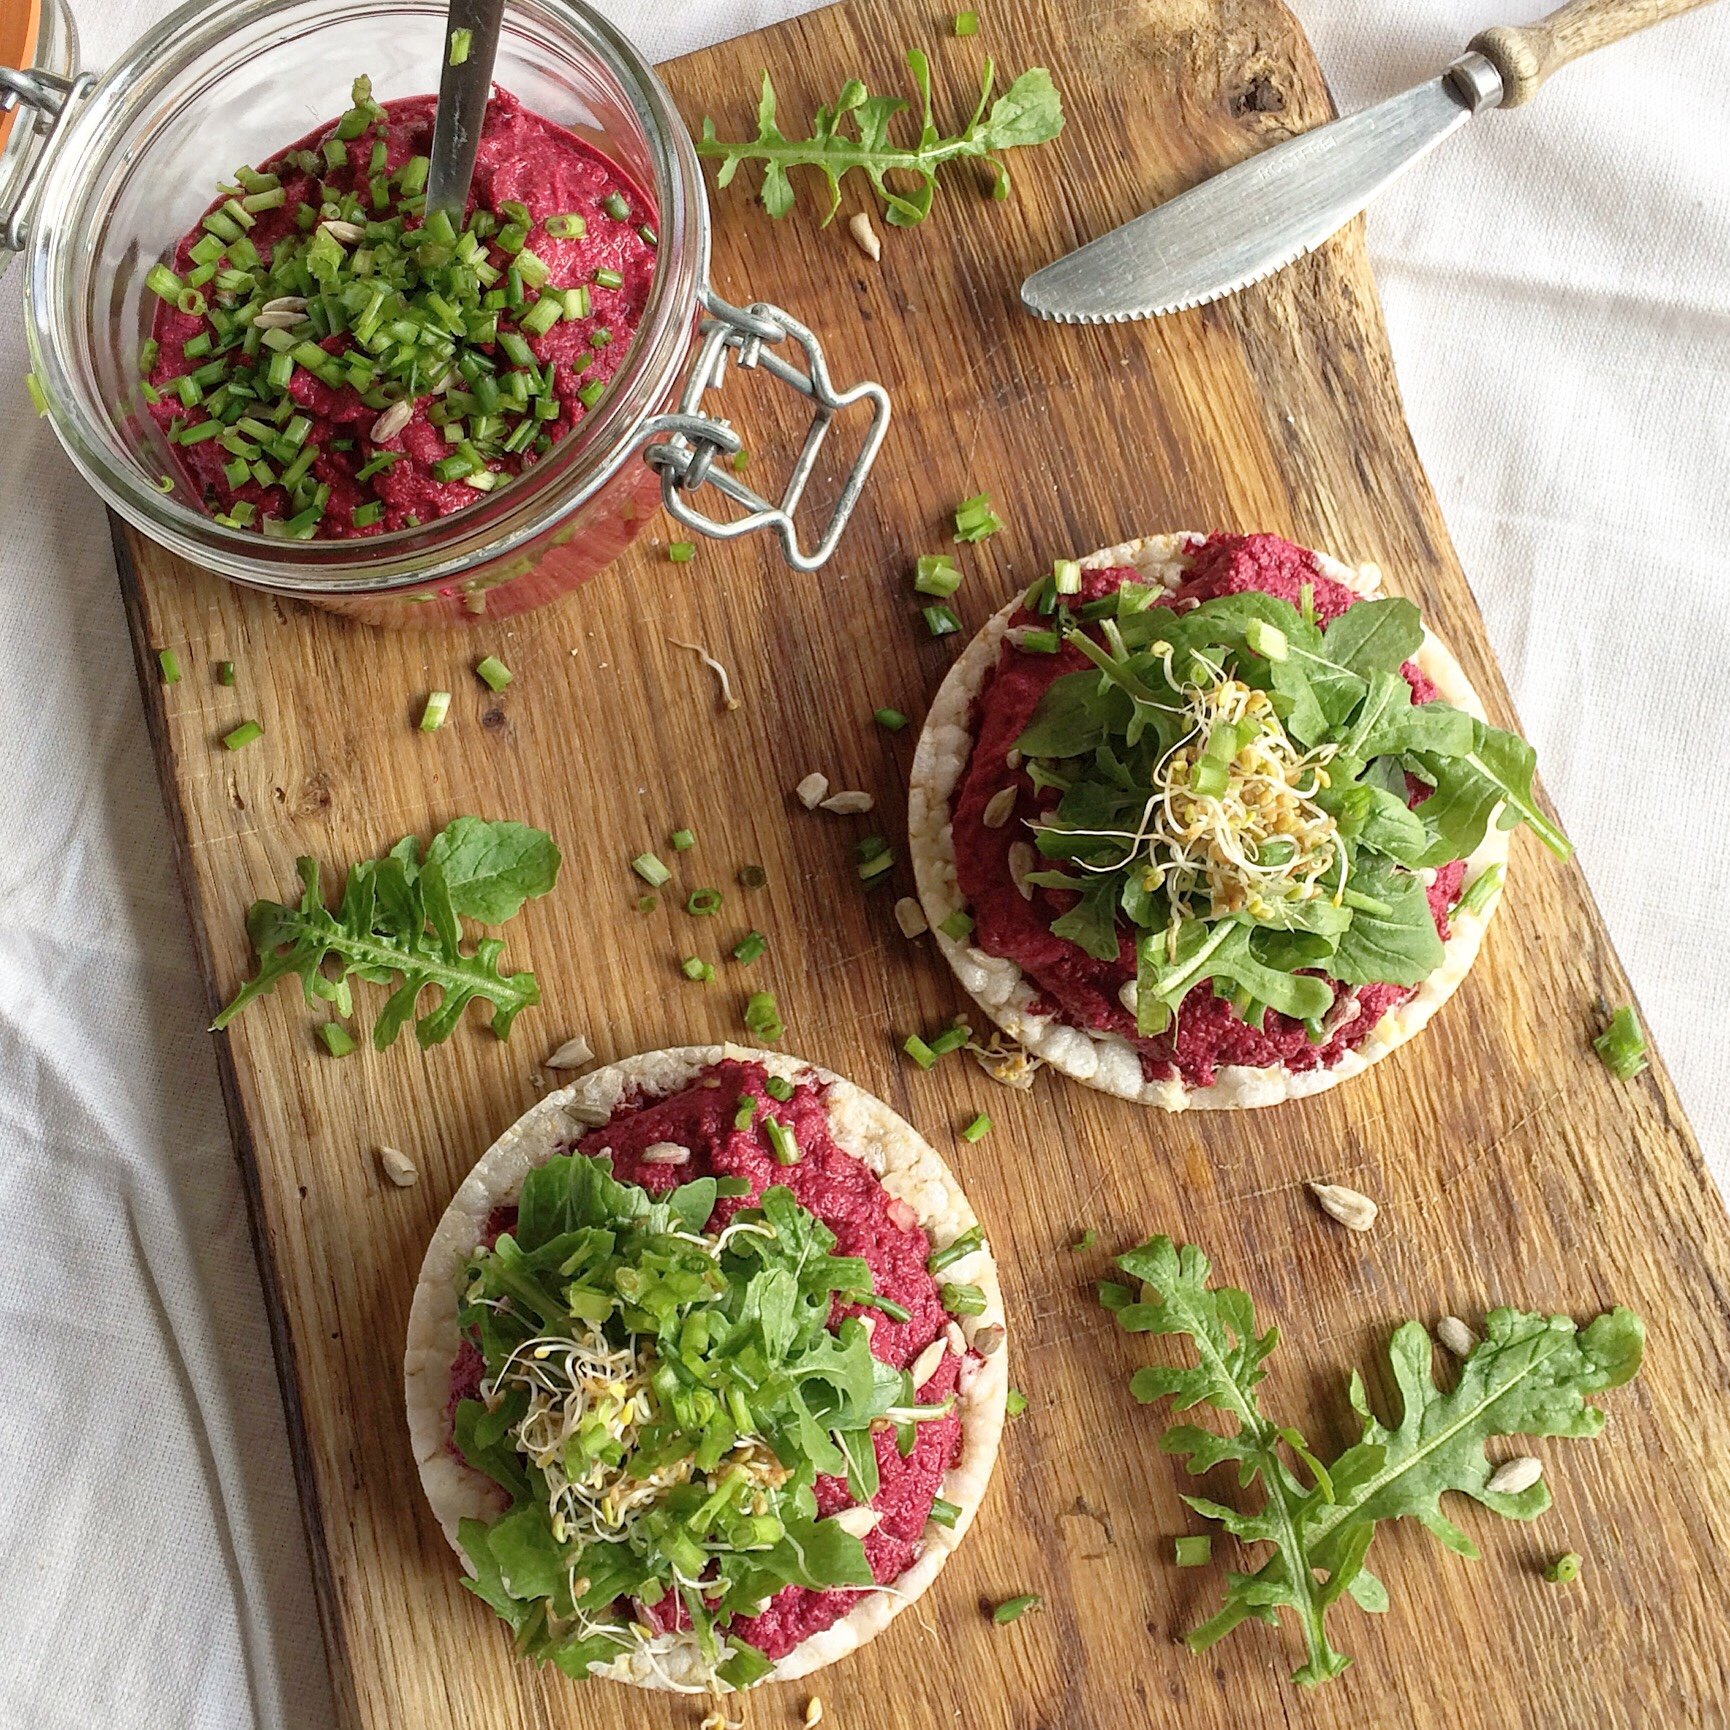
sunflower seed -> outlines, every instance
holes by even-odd
[[[1542,1462],[1533,1456],[1519,1456],[1505,1462],[1497,1468],[1486,1483],[1486,1490],[1499,1494],[1516,1495],[1530,1488],[1538,1482],[1543,1473]]]
[[[813,1730],[822,1722],[824,1714],[823,1703],[819,1697],[813,1696],[808,1702],[805,1710],[804,1721],[805,1730]]]
[[[1036,868],[1037,856],[1034,847],[1028,842],[1015,842],[1008,850],[1007,861],[1012,881],[1024,900],[1031,901],[1034,887],[1028,880],[1029,874]]]
[[[278,311],[260,310],[251,321],[253,327],[262,330],[291,328],[303,322],[303,313],[287,310]]]
[[[679,1165],[688,1162],[691,1156],[689,1148],[672,1142],[663,1141],[654,1143],[645,1148],[640,1157],[644,1163],[656,1165]]]
[[[817,807],[827,795],[830,783],[825,775],[814,771],[803,778],[794,789],[795,794],[808,811]]]
[[[947,1356],[947,1342],[940,1338],[928,1345],[914,1362],[911,1368],[911,1380],[915,1394],[929,1380]]]
[[[849,233],[860,250],[874,262],[879,261],[881,256],[881,242],[867,212],[859,212],[849,219]]]
[[[365,238],[366,230],[360,225],[346,221],[329,218],[318,226],[333,239],[344,245],[351,245]]]
[[[544,1061],[543,1067],[551,1069],[571,1069],[579,1067],[593,1060],[594,1054],[585,1036],[577,1035],[565,1041]]]
[[[1023,755],[1019,748],[1011,747],[1006,754],[1005,763],[1011,771],[1019,769],[1023,761]]]
[[[820,808],[838,814],[861,814],[873,810],[875,802],[871,794],[861,791],[844,791],[819,800]]]
[[[1452,1315],[1445,1315],[1437,1322],[1436,1337],[1449,1352],[1462,1359],[1468,1356],[1479,1342],[1476,1334],[1459,1318]]]
[[[1005,1339],[1005,1328],[1000,1324],[993,1323],[975,1328],[971,1341],[973,1349],[982,1356],[991,1356],[1000,1349]]]
[[[895,903],[894,913],[899,927],[904,937],[912,939],[928,931],[929,926],[920,903],[914,897],[903,897]]]
[[[581,1126],[591,1128],[601,1127],[608,1123],[612,1115],[611,1109],[605,1106],[580,1102],[573,1102],[565,1104],[564,1111],[572,1121]]]
[[[867,1506],[855,1506],[842,1509],[830,1517],[831,1524],[852,1536],[862,1539],[875,1529],[882,1517],[877,1509]]]
[[[375,443],[382,443],[398,436],[406,427],[412,417],[413,405],[410,400],[405,399],[395,403],[376,419],[371,427],[370,438]]]
[[[378,1149],[378,1158],[381,1168],[390,1181],[400,1187],[412,1186],[418,1179],[418,1170],[405,1154],[393,1147],[381,1145]]]
[[[1379,1204],[1359,1192],[1340,1185],[1311,1182],[1309,1186],[1323,1210],[1333,1218],[1353,1231],[1361,1232],[1368,1231],[1374,1224],[1379,1212]]]
[[[261,312],[265,314],[277,314],[287,312],[304,313],[307,303],[306,298],[296,295],[285,295],[272,298],[263,304]]]
[[[984,807],[981,820],[985,828],[997,829],[1006,825],[1013,813],[1019,794],[1019,788],[1012,784],[996,792]]]
[[[952,1320],[946,1324],[944,1337],[949,1350],[958,1357],[965,1356],[967,1348],[965,1336],[959,1324]]]

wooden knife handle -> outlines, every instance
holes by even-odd
[[[1620,40],[1650,26],[1708,4],[1710,0],[1570,0],[1533,25],[1493,27],[1475,36],[1469,47],[1494,63],[1505,87],[1500,107],[1513,107],[1528,101],[1551,73],[1588,52]]]

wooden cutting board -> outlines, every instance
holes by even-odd
[[[1580,874],[1517,836],[1510,890],[1477,970],[1431,1032],[1361,1080],[1275,1112],[1161,1117],[1046,1076],[1031,1097],[997,1088],[963,1058],[921,1074],[897,1055],[901,1035],[940,1026],[963,1002],[932,946],[899,937],[886,891],[859,891],[851,844],[874,825],[899,840],[913,730],[891,737],[870,723],[883,703],[918,715],[963,639],[929,640],[909,599],[913,555],[946,545],[955,501],[989,488],[1009,527],[962,558],[968,629],[1053,559],[1157,528],[1265,528],[1382,568],[1452,640],[1501,721],[1511,717],[1474,605],[1405,427],[1359,231],[1235,300],[1161,322],[1087,331],[1034,323],[1016,305],[1024,272],[1227,162],[1330,114],[1310,49],[1275,0],[1039,0],[987,10],[977,42],[948,40],[938,11],[910,0],[860,0],[679,61],[665,70],[687,118],[748,126],[760,67],[771,66],[790,121],[857,76],[899,90],[903,46],[931,45],[942,113],[962,111],[983,49],[1009,68],[1052,66],[1070,118],[1058,144],[1015,156],[1015,198],[995,205],[962,170],[922,230],[887,234],[880,266],[804,207],[774,228],[740,185],[716,196],[718,287],[782,302],[822,329],[838,379],[881,378],[897,414],[866,500],[830,571],[800,578],[759,547],[705,545],[681,568],[647,540],[582,593],[531,616],[446,634],[384,634],[230,587],[122,534],[120,572],[212,1006],[246,973],[245,906],[292,890],[295,855],[315,854],[328,872],[466,811],[541,824],[566,850],[563,881],[509,928],[509,960],[535,968],[545,996],[504,1046],[473,1020],[444,1048],[327,1058],[294,991],[247,1012],[218,1047],[253,1213],[328,1638],[348,1721],[371,1730],[696,1725],[702,1706],[533,1672],[471,1597],[422,1500],[400,1410],[399,1361],[414,1272],[434,1222],[473,1159],[548,1084],[538,1060],[576,1029],[604,1056],[738,1034],[746,982],[778,993],[792,1049],[853,1076],[923,1129],[960,1171],[1001,1256],[1027,1415],[1011,1426],[981,1521],[928,1598],[842,1667],[752,1700],[753,1725],[795,1725],[815,1692],[838,1730],[1126,1725],[1479,1727],[1725,1723],[1730,1704],[1720,1587],[1730,1505],[1726,1218],[1662,1067],[1618,1085],[1587,1047],[1602,1010],[1630,994]],[[1467,1564],[1414,1528],[1384,1531],[1373,1560],[1394,1598],[1389,1616],[1337,1613],[1352,1670],[1313,1694],[1294,1690],[1295,1636],[1250,1625],[1200,1660],[1174,1642],[1208,1610],[1234,1546],[1216,1539],[1214,1568],[1176,1572],[1171,1537],[1197,1527],[1126,1379],[1163,1346],[1121,1337],[1092,1299],[1108,1253],[1157,1230],[1198,1241],[1283,1330],[1267,1401],[1324,1447],[1350,1439],[1343,1382],[1355,1364],[1385,1402],[1381,1347],[1401,1317],[1476,1316],[1496,1301],[1586,1315],[1620,1300],[1647,1319],[1650,1364],[1596,1441],[1540,1443],[1557,1504],[1536,1526],[1509,1525],[1453,1498],[1484,1559]],[[639,913],[627,859],[688,824],[699,837],[676,882],[728,890],[720,919]],[[805,814],[787,792],[810,769],[879,797],[873,820]],[[1357,1237],[1318,1214],[1304,1183],[1325,1175],[1380,1198],[1381,1223]],[[750,924],[770,935],[769,959],[700,988],[679,976],[680,955],[720,956]],[[708,675],[670,637],[706,643],[731,666],[744,706],[720,713]],[[1021,1590],[1044,1594],[1045,1612],[997,1629],[981,1607]],[[380,1180],[378,1144],[407,1149],[422,1177],[405,1191]],[[427,689],[456,692],[450,722],[434,736],[413,727]],[[1540,1565],[1568,1548],[1587,1558],[1578,1586],[1543,1585]],[[495,698],[467,670],[485,652],[507,660],[516,682]],[[231,756],[219,736],[250,715],[266,738]],[[733,887],[740,864],[765,865],[770,887],[751,897]],[[163,688],[154,653],[176,647],[188,676]],[[955,1130],[980,1108],[998,1127],[972,1147]],[[751,437],[765,453],[793,432],[786,416]],[[238,663],[235,689],[214,685],[217,659]]]

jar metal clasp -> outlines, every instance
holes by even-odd
[[[880,384],[868,380],[841,391],[833,385],[818,337],[784,310],[764,302],[735,308],[705,285],[699,292],[705,315],[699,329],[700,345],[675,411],[646,421],[640,435],[650,440],[643,457],[661,476],[663,506],[679,523],[708,536],[728,540],[766,528],[775,534],[791,568],[813,571],[828,561],[855,506],[888,428],[890,397]],[[813,410],[805,438],[778,505],[760,495],[725,461],[745,447],[729,423],[703,411],[706,392],[721,387],[730,357],[742,369],[760,369],[810,400]],[[826,523],[812,548],[801,547],[794,517],[836,414],[862,401],[870,405],[870,421]],[[725,520],[694,509],[688,496],[707,483],[744,508],[742,514]],[[789,340],[803,351],[804,366],[777,349]]]
[[[37,144],[25,176],[17,190],[11,210],[0,212],[0,248],[10,252],[22,251],[27,239],[27,222],[60,135],[79,104],[97,84],[96,74],[85,72],[67,78],[41,69],[23,70],[0,66],[0,113],[22,108],[31,111],[33,125],[46,120],[47,130]]]

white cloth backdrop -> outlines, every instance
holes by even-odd
[[[257,1282],[100,509],[25,403],[18,282],[0,282],[0,592],[0,734],[9,750],[0,808],[0,1154],[0,1629],[0,1730],[325,1727],[329,1694]],[[1730,657],[1730,166],[1723,93],[1730,81],[1730,6],[1673,24],[1563,74],[1529,110],[1479,120],[1378,205],[1369,230],[1412,426],[1548,779],[1721,1183],[1730,1177],[1730,1090],[1720,1052],[1730,1003],[1729,858],[1730,755],[1719,740]],[[1480,25],[1534,10],[1455,0],[1298,0],[1342,107],[1362,104],[1436,71]],[[657,59],[800,9],[800,0],[696,0],[651,12],[607,4]],[[88,65],[101,66],[162,9],[159,0],[77,0]]]

